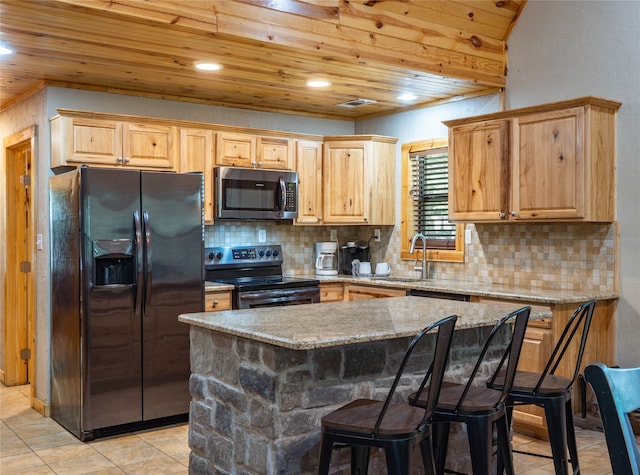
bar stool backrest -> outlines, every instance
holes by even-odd
[[[428,397],[429,402],[418,430],[424,429],[431,419],[439,394],[447,362],[455,325],[458,318],[456,314],[442,319],[426,327],[415,336],[410,343],[394,379],[374,427],[373,435],[377,436],[389,405],[392,401],[397,387],[403,375],[408,362],[415,348],[424,336],[437,330],[436,341],[432,356],[431,363],[423,379],[422,386],[429,380]]]
[[[511,340],[503,355],[501,360],[490,381],[493,382],[504,365],[507,360],[507,365],[505,376],[504,386],[500,400],[497,405],[498,406],[504,403],[512,387],[527,325],[531,309],[531,306],[526,306],[504,316],[499,321],[492,329],[484,345],[476,363],[470,375],[456,408],[456,412],[461,408],[469,390],[487,354],[493,343],[494,338],[502,328],[515,319],[515,323],[512,330]]]
[[[578,375],[590,327],[596,301],[592,300],[581,305],[576,309],[566,325],[533,391],[534,396],[538,392],[547,375],[554,375],[558,367],[566,353],[575,335],[579,332],[581,332],[580,346],[576,358],[576,363],[573,375],[565,390],[572,385]]]
[[[609,368],[600,362],[585,367],[585,378],[591,384],[596,396],[604,428],[606,441],[614,475],[640,475],[640,453],[629,418],[628,414],[640,408],[640,367],[624,369],[620,368]]]

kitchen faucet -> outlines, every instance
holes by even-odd
[[[429,275],[426,256],[427,254],[427,238],[421,233],[416,233],[412,239],[410,248],[409,253],[412,254],[415,252],[415,244],[418,239],[422,239],[423,244],[422,267],[420,268],[414,265],[414,270],[421,269],[421,279],[428,279],[428,273]],[[417,264],[417,258],[416,261]]]

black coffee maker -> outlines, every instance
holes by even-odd
[[[352,274],[352,261],[356,259],[362,262],[366,262],[370,261],[370,256],[368,241],[358,241],[354,240],[352,241],[348,241],[345,245],[341,246],[341,269],[343,274],[350,275]]]

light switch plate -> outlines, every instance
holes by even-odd
[[[471,236],[471,229],[465,229],[465,244],[470,244],[472,239]]]
[[[330,241],[337,241],[337,230],[335,229],[331,229],[330,232]]]
[[[37,234],[36,235],[36,246],[37,250],[43,250],[43,235],[39,233]]]
[[[258,232],[258,239],[259,243],[266,243],[267,240],[266,235],[266,230],[264,229],[260,229]]]

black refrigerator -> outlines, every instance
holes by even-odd
[[[80,168],[50,178],[51,310],[51,416],[80,440],[90,440],[104,435],[185,420],[189,409],[189,326],[178,321],[178,314],[204,311],[202,173],[182,174],[121,169]]]

